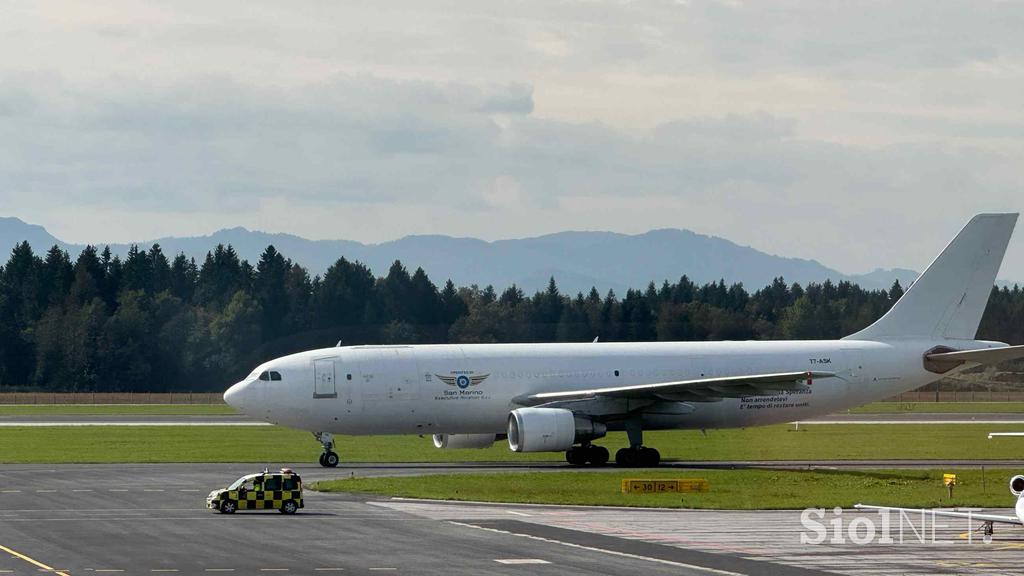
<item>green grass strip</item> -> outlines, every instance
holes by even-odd
[[[1008,480],[1017,470],[986,470],[984,483],[981,470],[945,470],[810,471],[766,470],[713,470],[677,471],[655,470],[596,472],[541,472],[506,474],[468,474],[407,477],[341,479],[314,483],[315,490],[334,492],[355,492],[428,499],[544,504],[716,509],[735,510],[758,509],[788,509],[848,507],[858,503],[912,507],[976,506],[1005,508],[1014,502],[1007,488]],[[622,494],[619,483],[623,478],[653,479],[703,478],[709,481],[710,489],[707,493]],[[959,483],[951,500],[942,482],[942,472],[957,473]]]
[[[51,416],[62,415],[232,415],[237,413],[233,408],[224,404],[124,404],[86,404],[64,405],[24,404],[22,405],[0,405],[0,415],[7,416],[32,415],[47,415]]]
[[[665,460],[700,461],[747,460],[827,460],[942,459],[957,460],[1020,459],[1022,440],[1012,438],[986,439],[987,432],[1015,427],[976,424],[930,425],[898,425],[802,425],[798,432],[785,425],[745,429],[710,430],[706,438],[697,431],[666,431],[645,433],[645,444],[658,448]],[[195,426],[148,426],[20,427],[0,427],[0,463],[223,462],[290,463],[315,462],[321,448],[309,433],[279,427]],[[511,453],[504,441],[484,450],[440,450],[433,447],[429,437],[403,436],[337,437],[337,450],[343,462],[498,462],[563,461],[562,453]],[[613,433],[598,442],[613,451],[627,444],[624,433]]]

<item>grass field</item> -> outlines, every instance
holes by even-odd
[[[698,431],[667,431],[645,433],[645,444],[659,448],[665,460],[708,461],[736,460],[979,459],[1019,459],[1024,451],[1024,444],[1012,438],[987,440],[986,435],[995,428],[991,425],[905,425],[803,425],[798,432],[785,425],[746,429],[710,430],[705,438]],[[0,463],[127,462],[243,462],[274,463],[315,462],[321,448],[309,433],[277,427],[203,426],[141,427],[20,427],[0,427]],[[511,454],[503,441],[486,450],[436,450],[428,437],[402,436],[341,437],[336,439],[342,462],[390,462],[563,461],[560,453]],[[613,433],[598,442],[613,451],[627,444],[624,433]]]
[[[371,493],[383,495],[448,500],[651,507],[732,509],[787,509],[849,507],[857,503],[919,507],[973,506],[986,507],[1006,507],[1012,505],[1013,499],[1007,488],[1008,479],[1017,471],[992,469],[984,471],[985,481],[980,470],[953,470],[939,471],[896,470],[862,471],[703,470],[680,474],[662,471],[602,472],[570,472],[439,475],[385,478],[358,478],[316,482],[315,490]],[[668,479],[675,478],[703,478],[708,480],[711,489],[705,493],[621,494],[619,485],[622,478]],[[957,473],[959,482],[951,501],[942,482],[942,472]]]
[[[230,415],[238,413],[227,404],[69,404],[65,405],[55,404],[20,404],[18,405],[0,405],[0,416],[9,415]]]
[[[876,402],[849,410],[850,413],[859,414],[879,414],[910,413],[914,412],[923,413],[1024,413],[1024,402]]]

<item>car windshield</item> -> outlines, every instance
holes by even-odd
[[[248,480],[249,480],[255,477],[254,475],[248,475],[242,477],[238,479],[234,482],[227,488],[230,490],[235,490],[237,489]]]

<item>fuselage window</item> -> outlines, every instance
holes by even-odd
[[[280,372],[272,371],[270,373],[269,371],[270,380],[275,381],[281,381],[282,379]]]
[[[264,381],[268,381],[272,378],[270,378],[270,373],[266,371],[263,371],[259,376],[259,380]]]

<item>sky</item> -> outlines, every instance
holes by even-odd
[[[0,0],[0,213],[42,225],[63,241],[101,243],[203,234],[234,226],[306,236],[380,242],[415,233],[512,239],[565,230],[609,230],[635,234],[657,228],[687,228],[776,254],[814,259],[850,274],[888,266],[922,270],[971,215],[985,211],[1021,211],[1024,197],[1024,3],[983,1],[813,2],[676,1],[672,2],[419,2],[260,1],[80,2]],[[1024,281],[1024,231],[1017,232],[999,276]]]

